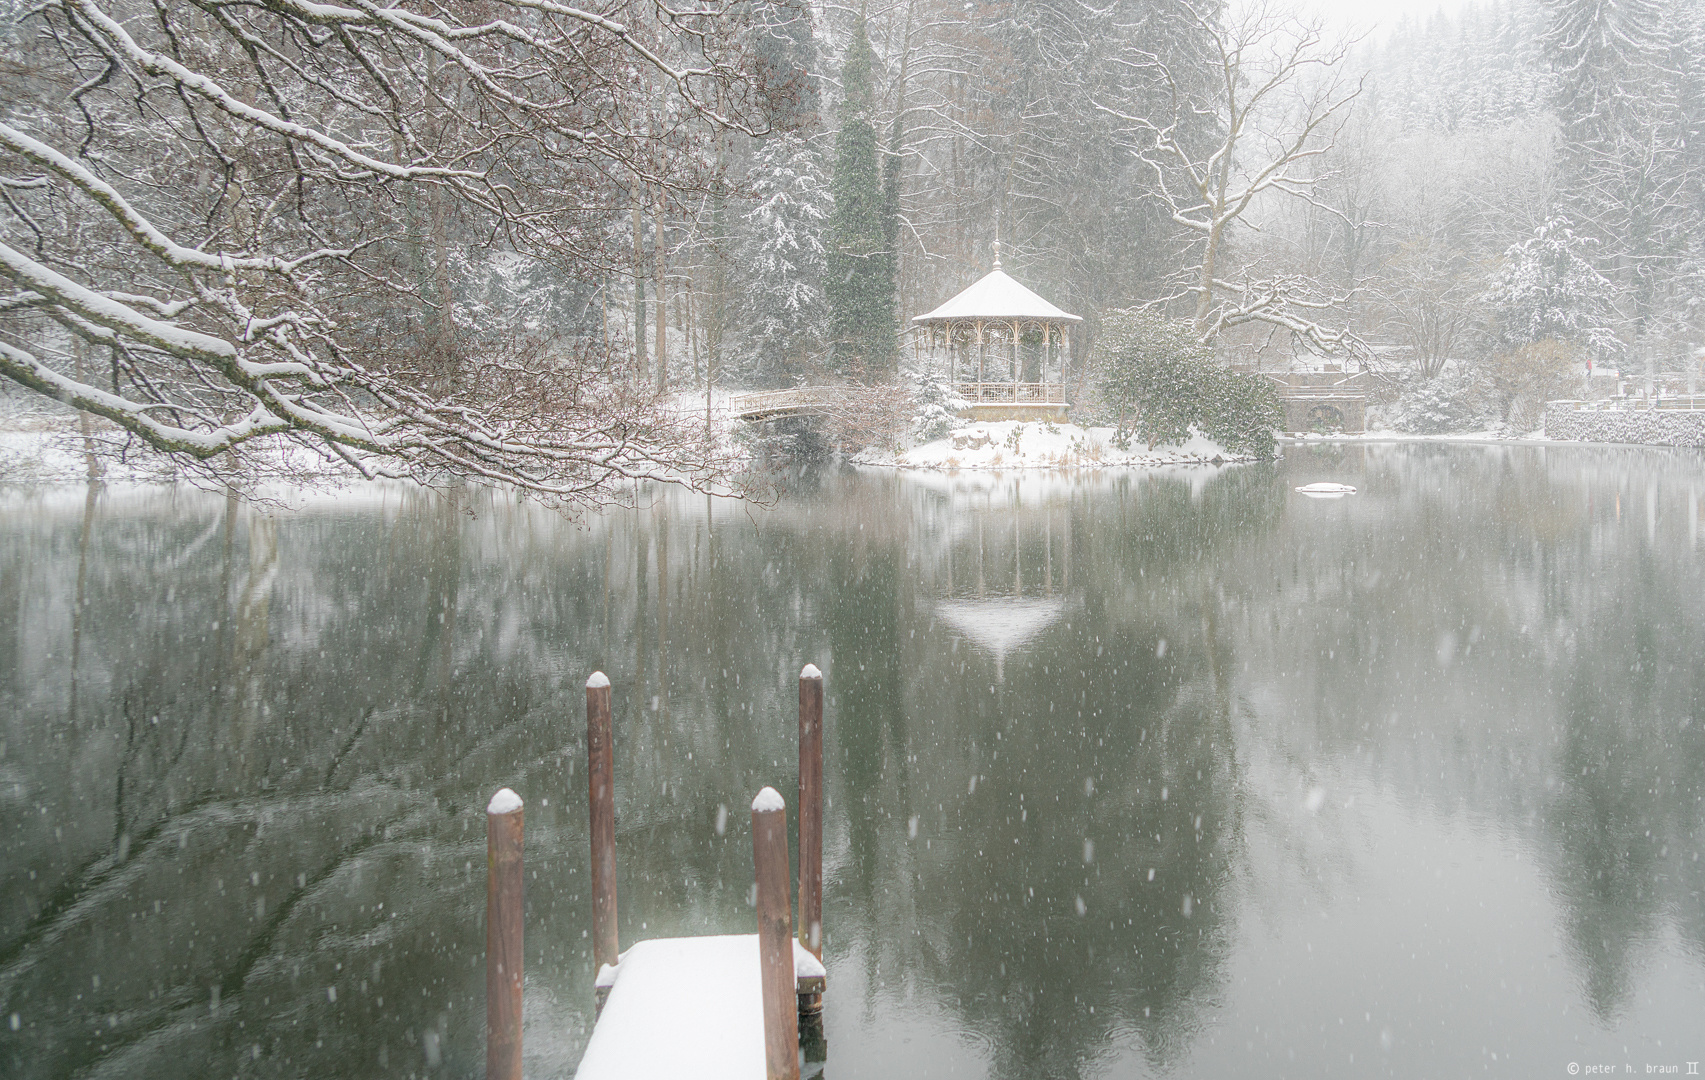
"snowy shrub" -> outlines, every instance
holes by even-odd
[[[1399,393],[1389,415],[1392,427],[1396,430],[1413,434],[1447,434],[1476,430],[1486,426],[1483,386],[1459,364],[1452,363],[1430,380],[1413,371],[1399,376]]]
[[[913,421],[913,401],[910,388],[902,381],[846,386],[822,425],[824,436],[829,443],[851,453],[870,451],[886,454],[901,454],[910,435]]]
[[[1283,420],[1275,385],[1260,376],[1229,371],[1214,360],[1211,350],[1198,341],[1188,326],[1151,313],[1126,311],[1108,316],[1097,348],[1093,379],[1105,408],[1114,415],[1117,443],[1139,436],[1150,446],[1183,442],[1193,427],[1232,452],[1270,458],[1274,452],[1274,432]]]

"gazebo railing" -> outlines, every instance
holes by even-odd
[[[972,403],[1025,403],[1066,404],[1064,386],[1056,383],[1026,382],[972,382],[960,381],[955,385],[959,396]]]

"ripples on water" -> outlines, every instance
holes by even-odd
[[[749,930],[750,847],[738,808],[764,783],[792,790],[794,676],[811,660],[827,675],[828,1076],[1552,1075],[1574,1060],[1664,1064],[1705,1058],[1705,868],[1701,868],[1705,625],[1698,554],[1700,457],[1659,451],[1401,446],[1293,449],[1277,466],[1020,480],[832,472],[804,478],[773,514],[678,495],[577,526],[486,493],[353,492],[273,515],[188,490],[13,489],[4,495],[0,553],[0,1075],[473,1076],[482,1058],[483,803],[505,783],[527,797],[529,1075],[570,1075],[591,1023],[581,682],[596,667],[615,680],[622,937]],[[1292,489],[1317,480],[1354,484],[1357,496],[1310,501]]]

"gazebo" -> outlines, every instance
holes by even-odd
[[[982,420],[1064,420],[1069,407],[1065,399],[1063,374],[1069,352],[1070,326],[1083,320],[1061,310],[1001,271],[1001,243],[995,240],[992,271],[931,312],[914,318],[914,347],[938,357],[945,352],[948,369],[958,394],[969,403],[968,416]]]

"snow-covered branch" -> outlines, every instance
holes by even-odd
[[[1327,43],[1318,22],[1302,22],[1262,2],[1225,16],[1184,5],[1189,17],[1210,45],[1211,82],[1187,79],[1159,55],[1145,61],[1171,105],[1157,117],[1099,101],[1096,107],[1125,125],[1140,160],[1149,168],[1154,193],[1173,222],[1195,237],[1196,262],[1182,273],[1181,289],[1194,300],[1194,326],[1204,342],[1227,328],[1262,321],[1291,331],[1313,348],[1337,352],[1354,341],[1348,334],[1320,326],[1318,313],[1340,302],[1294,274],[1228,281],[1223,268],[1229,233],[1268,192],[1321,204],[1314,188],[1330,174],[1318,166],[1330,151],[1362,83],[1339,74],[1350,43]],[[1218,136],[1205,142],[1200,136],[1204,117]]]
[[[702,190],[712,176],[702,147],[717,129],[768,130],[767,89],[740,39],[746,13],[729,3],[576,6],[548,0],[497,0],[473,7],[294,0],[200,0],[192,6],[109,0],[66,0],[37,7],[25,22],[18,91],[0,122],[0,275],[10,287],[0,309],[0,376],[107,420],[154,448],[193,460],[243,464],[265,443],[292,440],[374,475],[483,477],[577,506],[616,498],[636,480],[666,480],[726,490],[735,460],[657,397],[629,387],[623,368],[574,328],[545,325],[506,333],[461,320],[455,275],[480,262],[539,268],[563,288],[607,265],[608,228],[636,186],[668,194]]]

